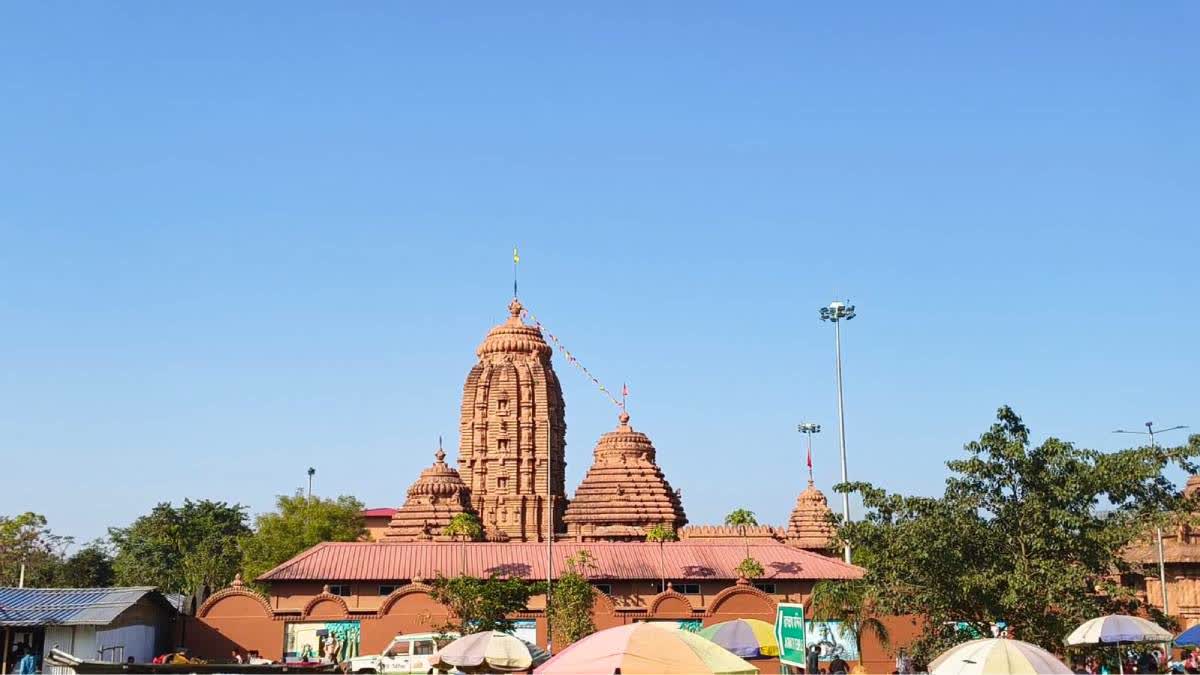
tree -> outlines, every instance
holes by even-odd
[[[844,629],[849,631],[855,642],[857,654],[862,654],[861,639],[864,631],[874,634],[879,643],[886,648],[891,640],[886,626],[874,615],[873,608],[874,604],[870,595],[870,587],[861,580],[837,581],[828,580],[817,583],[813,590],[811,601],[812,619],[828,621],[841,621]]]
[[[461,512],[452,517],[450,521],[443,531],[443,535],[458,539],[461,543],[461,563],[460,574],[466,574],[467,541],[476,541],[483,537],[483,529],[481,523],[473,513]]]
[[[742,508],[738,508],[727,515],[725,519],[725,525],[738,527],[739,535],[743,537],[746,551],[745,552],[746,558],[750,558],[749,549],[749,543],[746,534],[747,527],[752,526],[757,526],[758,523],[753,512]]]
[[[112,556],[102,542],[92,542],[86,546],[60,562],[56,567],[53,578],[53,585],[57,587],[70,588],[112,587],[115,579]]]
[[[990,635],[992,622],[1004,620],[1016,637],[1059,651],[1063,636],[1086,619],[1110,613],[1144,611],[1161,620],[1156,609],[1146,607],[1129,588],[1119,585],[1119,575],[1142,572],[1124,560],[1121,551],[1144,534],[1146,525],[1181,506],[1181,496],[1162,471],[1171,464],[1194,474],[1194,458],[1200,455],[1200,436],[1193,436],[1187,446],[1129,449],[1107,454],[1080,448],[1053,437],[1033,447],[1026,426],[1010,408],[1002,407],[989,431],[965,446],[967,457],[946,463],[951,471],[942,497],[912,497],[890,494],[867,483],[840,484],[837,491],[861,493],[866,513],[859,521],[840,524],[839,535],[854,547],[858,562],[866,568],[866,592],[881,612],[919,615],[925,628],[912,653],[917,660],[927,659],[958,637],[958,627],[965,625],[973,632]]]
[[[114,561],[115,581],[121,585],[153,585],[165,592],[205,595],[213,589],[227,586],[242,565],[240,542],[250,531],[246,524],[247,517],[244,506],[206,500],[195,502],[186,499],[182,506],[174,507],[169,503],[159,503],[149,514],[140,517],[127,528],[110,528],[109,533],[116,550]]]
[[[735,570],[741,576],[747,579],[753,579],[758,578],[764,575],[765,571],[761,563],[753,557],[747,556],[738,565]]]
[[[660,592],[666,589],[665,572],[665,542],[677,541],[678,537],[673,528],[665,524],[655,524],[646,531],[646,541],[658,543],[660,551]]]
[[[555,644],[570,644],[591,634],[596,630],[592,615],[596,591],[587,578],[588,571],[594,566],[594,557],[585,548],[566,559],[566,570],[556,581],[553,588],[553,602],[551,606],[551,620],[556,636]]]
[[[440,575],[432,584],[431,596],[451,610],[449,622],[436,628],[443,633],[456,632],[463,635],[494,630],[509,633],[514,627],[509,615],[526,609],[530,596],[544,589],[544,584],[530,583],[518,578],[500,578],[496,573],[485,579],[462,575],[448,579]]]
[[[308,496],[298,489],[295,495],[278,495],[275,511],[257,515],[255,531],[242,540],[244,558],[242,569],[244,578],[252,580],[318,543],[330,541],[357,541],[366,533],[362,516],[363,504],[353,497],[344,495],[331,500]]]
[[[0,586],[17,586],[21,576],[21,567],[25,567],[25,586],[45,586],[52,585],[55,572],[61,560],[63,550],[72,543],[72,538],[53,534],[47,526],[46,517],[35,513],[27,512],[12,517],[0,516]]]

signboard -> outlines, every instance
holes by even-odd
[[[778,603],[775,624],[776,638],[780,649],[779,658],[780,663],[793,666],[805,667],[805,650],[806,646],[804,608],[802,604],[786,603]]]
[[[806,643],[810,646],[817,646],[821,650],[818,658],[819,662],[828,662],[838,657],[847,661],[859,661],[859,656],[857,647],[852,634],[841,621],[810,621],[807,625]]]

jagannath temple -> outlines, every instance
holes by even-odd
[[[287,660],[334,631],[344,649],[369,653],[383,648],[395,634],[433,630],[449,611],[431,598],[429,581],[440,575],[508,576],[535,580],[560,575],[569,557],[586,548],[593,561],[586,574],[597,591],[593,620],[599,629],[636,621],[667,621],[692,630],[733,617],[773,620],[777,602],[807,602],[817,581],[860,578],[863,571],[832,556],[834,531],[826,498],[796,467],[798,497],[780,505],[781,526],[690,525],[679,490],[673,488],[658,463],[658,449],[619,403],[614,428],[597,439],[588,472],[569,498],[566,483],[566,407],[547,336],[565,352],[514,296],[505,320],[487,333],[466,376],[461,402],[458,455],[451,463],[441,446],[433,453],[434,462],[411,483],[399,507],[368,512],[369,541],[319,544],[255,579],[263,593],[240,580],[209,598],[189,621],[187,644],[197,654],[227,655],[232,648]],[[547,644],[544,598],[535,596],[518,619],[518,628],[528,640]],[[443,532],[452,519],[459,513],[474,513],[483,527],[483,540],[459,545]],[[678,541],[660,544],[646,542],[647,532],[658,525],[677,532]],[[761,578],[746,579],[738,565],[749,554],[765,569]],[[891,658],[877,645],[865,645],[863,660]]]

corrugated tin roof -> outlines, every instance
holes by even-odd
[[[257,578],[262,581],[385,581],[435,578],[440,573],[450,577],[463,571],[462,544],[448,542],[390,543],[386,542],[320,543]],[[555,575],[565,570],[566,558],[585,548],[596,560],[588,575],[592,579],[660,579],[660,551],[658,543],[589,543],[563,542],[553,545]],[[682,542],[665,543],[662,554],[667,579],[737,579],[736,566],[746,557],[746,548],[741,542]],[[860,578],[864,570],[842,561],[778,543],[751,542],[748,553],[763,565],[766,579],[795,579],[808,580]],[[499,575],[536,579],[545,577],[547,556],[545,543],[499,543],[477,542],[467,544],[465,573],[475,576]]]
[[[123,612],[149,593],[156,591],[152,587],[61,589],[0,587],[0,625],[13,626],[58,625],[109,625]]]

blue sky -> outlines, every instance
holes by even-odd
[[[514,242],[522,248],[522,299],[610,387],[629,381],[633,426],[649,433],[693,523],[714,522],[739,505],[781,524],[805,482],[799,420],[823,423],[815,448],[817,483],[827,490],[837,476],[832,327],[817,320],[817,307],[847,296],[860,312],[843,330],[850,476],[914,494],[939,491],[946,461],[988,426],[999,404],[1012,404],[1040,438],[1051,434],[1104,450],[1123,445],[1110,430],[1152,421],[1197,426],[1197,301],[1200,9],[1195,3],[898,3],[819,8],[790,3],[403,4],[399,3],[44,3],[0,7],[0,455],[8,469],[0,512],[44,512],[55,530],[86,541],[166,500],[207,497],[242,502],[259,513],[317,466],[317,492],[354,494],[371,506],[397,505],[443,435],[455,440],[461,385],[484,333],[506,315]],[[583,477],[597,436],[615,425],[615,409],[585,378],[555,357],[567,400],[569,487]]]

